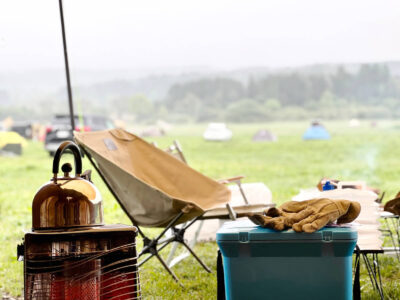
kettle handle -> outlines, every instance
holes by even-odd
[[[82,171],[82,164],[81,153],[79,148],[76,144],[71,141],[65,141],[60,145],[55,154],[53,162],[53,171],[54,179],[56,180],[58,172],[59,172],[59,165],[61,156],[65,151],[69,149],[73,154],[74,155],[75,171],[75,176],[77,177],[81,175]]]

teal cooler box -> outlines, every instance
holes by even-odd
[[[346,299],[352,299],[352,256],[357,240],[357,233],[354,229],[341,227],[330,228],[326,227],[314,233],[297,233],[292,230],[288,230],[280,232],[254,225],[250,220],[227,222],[217,231],[217,242],[222,254],[224,274],[225,294],[227,299],[325,299],[339,300]]]

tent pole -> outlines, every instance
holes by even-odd
[[[67,85],[68,98],[69,104],[70,117],[71,127],[71,131],[73,132],[75,128],[74,111],[73,107],[72,90],[71,86],[70,77],[68,58],[67,49],[66,38],[64,21],[63,10],[62,0],[59,0],[60,17],[61,23],[62,34],[63,44],[64,56]]]

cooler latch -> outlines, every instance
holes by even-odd
[[[322,236],[322,240],[325,242],[332,242],[333,238],[333,232],[331,231],[323,231]]]
[[[239,232],[239,242],[242,243],[248,243],[249,241],[249,236],[248,232]]]

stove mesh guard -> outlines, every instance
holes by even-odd
[[[26,238],[25,247],[25,299],[40,300],[54,299],[83,300],[116,300],[141,299],[141,295],[135,242],[127,243],[130,239],[126,236],[115,234],[107,238],[87,235],[76,237],[72,235],[66,238],[65,235],[48,237],[37,236]]]

